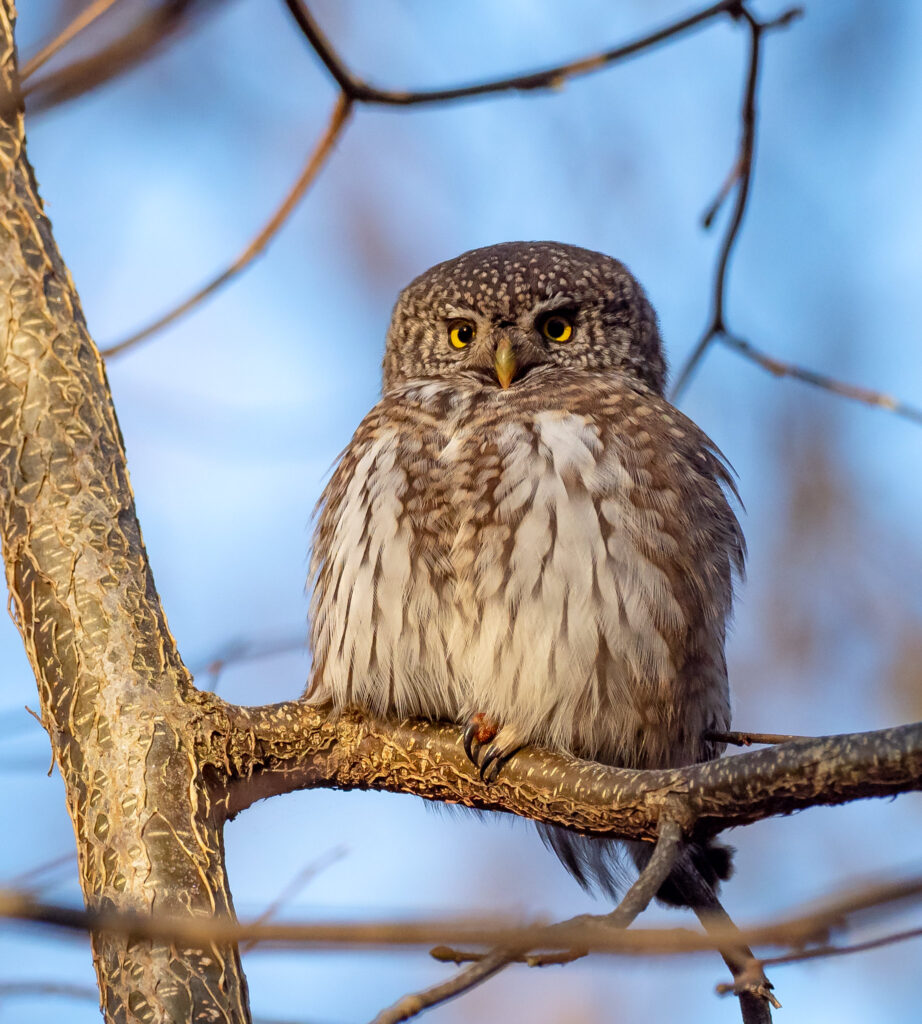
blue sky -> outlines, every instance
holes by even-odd
[[[436,109],[360,111],[312,191],[265,256],[228,289],[109,369],[144,534],[166,612],[187,664],[200,667],[236,642],[297,639],[305,633],[304,581],[310,514],[329,466],[377,395],[384,333],[396,291],[427,266],[478,245],[509,239],[553,238],[601,250],[625,260],[645,285],[658,311],[672,366],[680,366],[705,324],[717,238],[698,222],[735,157],[746,35],[723,21],[648,55],[545,95],[507,96]],[[743,728],[814,734],[874,728],[922,717],[912,650],[922,622],[921,428],[894,417],[765,373],[730,352],[714,349],[682,402],[739,471],[751,557],[729,648],[736,721]],[[766,38],[753,199],[732,267],[727,310],[734,330],[773,355],[922,404],[921,271],[922,7],[909,1],[817,3],[801,21]],[[292,182],[331,110],[336,94],[278,3],[234,0],[151,63],[102,91],[27,121],[29,150],[58,240],[99,344],[115,341],[209,278],[247,243]],[[285,914],[353,918],[488,911],[559,916],[601,907],[580,891],[524,824],[434,812],[406,796],[300,793],[251,808],[227,829],[228,861],[238,910],[256,914],[306,863],[343,844],[348,853],[319,876]],[[317,2],[317,16],[357,72],[386,86],[433,86],[542,65],[611,45],[693,9],[682,2],[424,2],[417,0]],[[777,912],[861,878],[919,864],[922,801],[915,795],[810,812],[735,832],[738,870],[725,901],[741,922]],[[737,1008],[712,994],[725,971],[715,957],[641,964],[602,960],[541,972],[511,971],[431,1018],[451,1022],[634,1020],[735,1021]],[[254,1013],[300,1020],[361,1021],[404,992],[446,976],[426,955],[253,955],[247,959]],[[8,622],[0,628],[2,815],[18,827],[0,862],[5,878],[74,845],[58,777],[47,778],[48,741],[21,706],[37,699],[18,636]],[[912,1020],[917,1002],[911,945],[858,958],[775,970],[785,1022]],[[255,705],[300,693],[310,665],[297,653],[232,667],[220,683],[226,698]],[[5,929],[0,938],[7,977],[24,961],[63,980],[93,981],[86,946]],[[20,12],[20,49],[28,55],[52,31],[59,4],[32,0]],[[91,1004],[29,1003],[32,1020],[98,1020]],[[79,899],[73,870],[46,891],[55,898]],[[0,1021],[18,1019],[24,1005],[0,1003]]]

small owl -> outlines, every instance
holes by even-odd
[[[709,438],[663,397],[666,369],[655,313],[640,286],[623,264],[603,254],[559,243],[519,241],[474,250],[429,269],[400,293],[385,344],[382,399],[361,422],[321,497],[312,557],[311,646],[314,660],[308,698],[339,707],[355,703],[383,715],[464,722],[466,750],[489,780],[516,749],[528,743],[619,767],[652,768],[681,766],[718,756],[722,748],[702,737],[707,730],[727,730],[730,716],[724,647],[734,574],[743,572],[744,540],[726,492],[736,493],[727,465]],[[580,883],[613,893],[619,881],[614,843],[539,825],[542,836]],[[729,851],[715,844],[687,853],[711,882],[729,871]],[[660,896],[681,903],[681,892],[667,883]],[[647,849],[635,843],[634,859],[642,864]]]

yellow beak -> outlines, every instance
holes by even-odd
[[[506,390],[513,380],[517,370],[517,362],[512,344],[507,337],[502,337],[496,349],[494,363],[496,375],[501,387]]]

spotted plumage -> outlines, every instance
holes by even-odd
[[[743,569],[743,536],[724,492],[734,486],[719,454],[706,436],[663,398],[665,368],[655,316],[641,288],[622,264],[601,254],[557,243],[509,243],[467,253],[421,274],[399,297],[388,333],[382,399],[362,421],[321,498],[312,559],[311,641],[314,660],[309,696],[341,706],[355,702],[382,714],[492,723],[495,739],[479,751],[498,761],[526,742],[611,764],[638,767],[678,766],[715,756],[719,749],[701,737],[705,729],[727,729],[730,718],[724,648],[734,572]],[[546,829],[545,838],[580,882],[612,889],[611,844]]]

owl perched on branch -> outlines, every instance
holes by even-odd
[[[467,752],[489,780],[521,745],[530,744],[613,765],[650,769],[686,765],[721,753],[703,734],[728,729],[730,716],[724,646],[734,573],[742,572],[745,542],[725,492],[736,492],[728,469],[710,439],[663,397],[666,368],[654,311],[638,283],[620,261],[563,243],[503,243],[466,253],[424,272],[399,295],[387,337],[382,398],[359,425],[321,498],[312,561],[310,700],[363,706],[378,714],[464,722]],[[543,837],[582,885],[615,890],[614,843],[539,825]],[[711,882],[729,873],[729,851],[715,843],[686,853]],[[681,890],[667,883],[660,896],[682,903]]]

